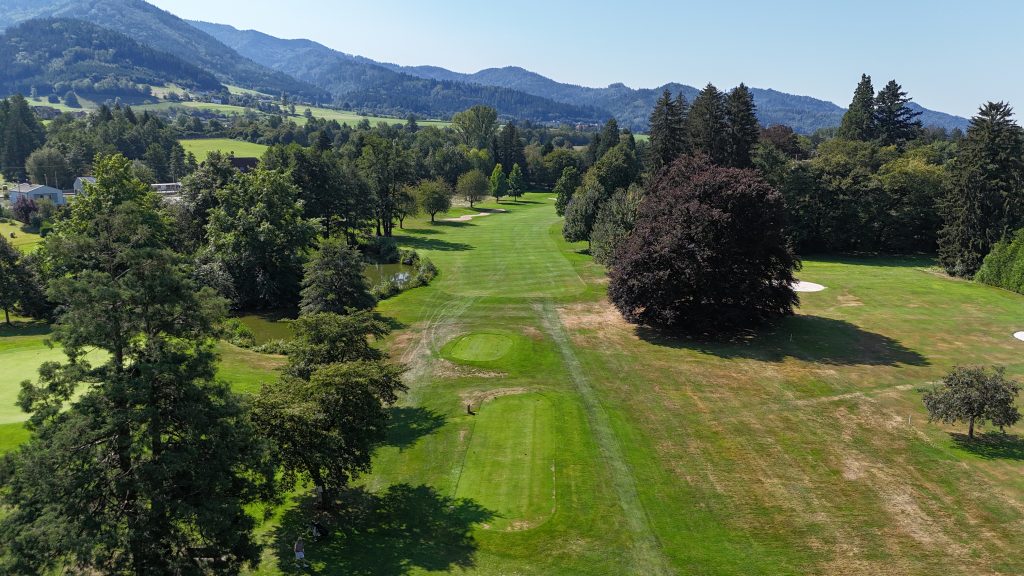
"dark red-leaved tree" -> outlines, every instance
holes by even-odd
[[[697,335],[711,335],[737,331],[792,313],[798,299],[791,286],[800,264],[788,244],[784,232],[784,198],[754,171],[714,166],[706,156],[680,158],[659,176],[644,196],[633,232],[615,249],[610,268],[609,298],[629,322],[676,329]]]

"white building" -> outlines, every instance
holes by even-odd
[[[81,176],[76,178],[73,185],[73,189],[75,194],[81,194],[84,190],[86,184],[95,184],[97,180],[93,177],[87,176]]]
[[[50,199],[55,205],[62,206],[66,204],[66,199],[63,191],[52,187],[43,185],[22,183],[9,188],[8,191],[9,200],[12,205],[17,202],[23,197],[36,201],[43,199]]]

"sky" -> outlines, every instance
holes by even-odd
[[[917,103],[932,109],[969,117],[987,100],[1003,100],[1024,108],[1024,75],[1019,72],[1024,49],[1020,28],[1024,18],[1024,2],[1017,0],[857,0],[717,0],[692,1],[516,0],[512,2],[383,0],[149,0],[156,5],[183,18],[217,22],[285,38],[307,38],[343,52],[404,65],[436,65],[463,73],[515,64],[562,82],[598,87],[620,82],[635,88],[651,88],[673,81],[700,87],[709,82],[726,89],[743,82],[751,86],[816,97],[847,106],[862,72],[872,76],[876,90],[895,78]]]

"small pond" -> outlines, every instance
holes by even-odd
[[[364,267],[364,274],[370,282],[370,286],[376,286],[385,280],[389,279],[395,281],[400,286],[410,279],[415,272],[414,267],[398,263],[394,264],[369,264]]]
[[[261,345],[272,340],[291,340],[294,336],[294,331],[290,319],[286,314],[270,312],[259,314],[248,314],[237,318],[252,331],[257,345]]]

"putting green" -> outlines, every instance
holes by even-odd
[[[525,530],[537,527],[550,517],[555,507],[555,441],[551,432],[556,429],[556,411],[553,403],[542,394],[521,394],[504,396],[487,401],[479,407],[472,423],[472,431],[463,469],[457,485],[457,496],[474,500],[484,507],[497,512],[485,528],[510,531]]]
[[[472,333],[458,337],[445,346],[441,354],[456,361],[477,362],[489,362],[503,358],[514,347],[514,341],[510,336],[492,333]]]

